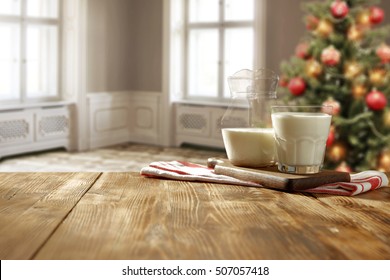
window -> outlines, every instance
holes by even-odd
[[[59,38],[60,20],[59,5],[60,0],[0,0],[0,35],[2,39],[2,44],[0,44],[0,76],[2,77],[0,85],[0,102],[4,102],[23,103],[29,101],[38,101],[59,99],[59,87],[58,83],[59,69]]]
[[[171,84],[176,99],[211,101],[223,100],[230,97],[227,81],[227,77],[242,69],[254,69],[261,65],[262,54],[263,50],[261,44],[265,43],[260,40],[264,27],[259,28],[265,1],[260,0],[171,0],[171,77]]]

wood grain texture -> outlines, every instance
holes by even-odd
[[[367,238],[363,235],[358,235],[356,238],[356,243],[365,244],[362,246],[355,246],[361,250],[371,250],[370,254],[375,258],[381,258],[390,259],[390,187],[384,187],[376,191],[360,194],[352,199],[347,197],[335,196],[317,195],[319,201],[343,215],[354,223],[351,225],[353,225],[368,232],[373,238]],[[343,235],[343,228],[336,228],[333,230],[338,235]],[[344,243],[340,242],[339,247],[343,248],[347,242],[347,239]],[[383,246],[383,244],[387,244],[389,246]]]
[[[389,188],[384,188],[354,197],[347,197],[291,193],[262,188],[144,178],[134,173],[103,173],[37,253],[34,258],[41,259],[390,259],[390,221]]]
[[[99,173],[43,173],[44,175],[37,173],[0,173],[0,259],[27,259],[32,258],[35,254],[81,198],[99,176]]]
[[[169,196],[168,185],[166,181],[144,179],[137,175],[128,173],[105,173],[101,177],[75,208],[37,256],[37,258],[82,259],[99,259],[158,258],[169,258],[174,249],[167,236],[171,234],[169,228],[169,220],[165,220],[169,217]]]

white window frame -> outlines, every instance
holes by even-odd
[[[19,86],[19,94],[17,99],[1,100],[1,103],[6,104],[15,104],[36,103],[61,100],[61,94],[60,90],[61,86],[61,66],[62,62],[61,60],[62,46],[61,48],[62,40],[62,0],[58,0],[58,18],[34,17],[27,15],[27,0],[20,0],[20,15],[0,15],[0,23],[7,23],[18,24],[20,28],[20,56],[19,73],[20,77]],[[27,57],[27,50],[26,33],[28,27],[33,25],[54,26],[57,28],[57,47],[58,45],[56,61],[57,59],[57,69],[56,78],[57,82],[56,87],[56,94],[51,96],[46,96],[35,98],[28,97],[26,91],[26,79],[27,71],[26,67]]]
[[[224,95],[223,89],[224,77],[227,73],[223,73],[224,64],[220,63],[219,64],[218,97],[189,96],[187,87],[188,85],[188,57],[187,53],[188,47],[188,35],[187,28],[219,28],[220,35],[224,28],[253,26],[254,30],[254,62],[253,68],[257,69],[265,66],[265,61],[266,13],[266,0],[254,0],[254,21],[242,21],[238,22],[232,21],[228,21],[220,22],[224,15],[220,13],[220,21],[215,23],[188,23],[188,0],[165,0],[165,11],[164,15],[168,22],[164,29],[164,36],[165,42],[163,81],[165,84],[164,88],[169,96],[170,101],[174,102],[189,103],[194,103],[216,105],[227,104],[229,100]],[[223,54],[224,44],[221,43],[219,52],[220,58]],[[221,0],[222,8],[225,0]]]

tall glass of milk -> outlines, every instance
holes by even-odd
[[[273,71],[266,69],[259,69],[255,71],[244,69],[227,78],[231,94],[231,102],[221,120],[221,127],[224,144],[227,155],[231,163],[238,166],[251,167],[263,167],[275,164],[275,153],[274,132],[272,128],[270,106],[272,101],[276,99],[276,90],[279,78]]]
[[[318,173],[322,168],[326,147],[326,141],[330,130],[332,106],[273,106],[271,115],[275,134],[275,139],[278,167],[279,171],[290,173],[305,174]]]

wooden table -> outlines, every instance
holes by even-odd
[[[0,173],[0,259],[203,259],[390,259],[390,188],[386,187],[354,197],[289,193],[268,189],[216,184],[165,180],[144,178],[135,173]]]

